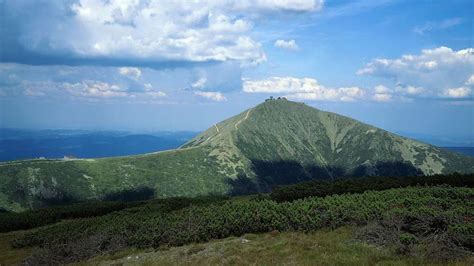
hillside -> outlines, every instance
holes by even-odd
[[[252,174],[273,176],[277,172],[292,175],[290,182],[295,182],[296,174],[305,179],[338,177],[345,175],[357,176],[374,175],[397,175],[449,173],[454,171],[467,172],[474,170],[474,160],[433,146],[402,137],[343,116],[328,112],[324,112],[300,103],[283,100],[275,100],[266,102],[244,112],[237,116],[217,124],[187,143],[182,147],[210,147],[222,162],[234,168],[233,175],[237,174],[239,167],[253,171],[244,173],[252,176]],[[236,156],[243,159],[235,160]]]
[[[176,150],[133,156],[111,158],[76,160],[39,160],[17,161],[0,164],[0,208],[16,211],[62,202],[108,197],[112,195],[134,195],[134,190],[149,191],[146,195],[160,197],[183,196],[193,196],[209,194],[243,194],[251,192],[267,192],[275,185],[294,183],[314,179],[328,179],[347,176],[391,175],[396,176],[460,172],[465,173],[474,172],[474,159],[396,135],[343,116],[318,110],[303,104],[284,100],[268,101],[214,125]]]

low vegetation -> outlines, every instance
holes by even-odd
[[[26,261],[33,264],[55,261],[59,263],[66,263],[83,260],[102,254],[108,254],[131,248],[151,248],[160,249],[194,243],[253,233],[300,231],[309,232],[325,228],[336,228],[349,225],[358,226],[357,238],[380,245],[392,248],[400,254],[408,254],[422,258],[431,258],[439,260],[457,259],[472,255],[473,249],[474,188],[435,187],[414,187],[365,192],[358,194],[333,195],[322,198],[314,197],[281,203],[262,197],[255,197],[225,200],[213,198],[195,199],[176,199],[165,204],[148,204],[115,212],[99,217],[72,220],[41,228],[26,234],[14,242],[14,246],[20,248],[36,247],[40,249]]]
[[[104,215],[114,211],[116,211],[144,204],[146,202],[131,202],[109,201],[92,201],[90,202],[79,203],[70,205],[50,207],[41,209],[17,213],[10,213],[8,212],[0,213],[0,232],[7,232],[17,230],[22,230],[34,228],[55,223],[61,220],[66,219],[84,218]]]
[[[377,191],[388,189],[420,185],[441,185],[443,184],[458,187],[474,187],[474,174],[456,174],[445,175],[421,176],[397,177],[372,177],[352,179],[342,179],[334,181],[324,180],[304,182],[292,185],[280,186],[273,189],[269,198],[278,202],[289,201],[309,197],[323,197],[328,195],[350,193],[359,193],[370,190]]]
[[[327,265],[417,265],[429,263],[429,261],[423,258],[403,256],[395,254],[388,248],[382,248],[359,241],[353,239],[353,230],[349,227],[342,227],[335,230],[319,230],[311,233],[293,232],[273,232],[261,234],[246,234],[240,237],[231,237],[220,240],[215,240],[205,243],[196,243],[167,249],[151,250],[144,251],[133,249],[118,252],[112,255],[99,256],[78,265],[222,265],[313,265],[317,263]],[[467,259],[456,262],[445,262],[445,265],[472,265],[474,260]]]

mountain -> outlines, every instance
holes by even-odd
[[[337,114],[321,111],[303,104],[280,99],[267,101],[213,126],[189,141],[178,149],[133,156],[96,159],[56,160],[39,160],[17,161],[0,164],[0,208],[15,211],[65,202],[99,198],[121,198],[153,195],[157,197],[188,196],[211,194],[243,194],[253,192],[266,192],[276,185],[293,183],[313,179],[329,179],[350,176],[391,175],[399,176],[459,172],[474,172],[474,159],[466,156],[405,138]]]

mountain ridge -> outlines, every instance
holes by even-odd
[[[281,99],[267,101],[212,126],[177,149],[139,155],[110,158],[58,161],[54,160],[34,160],[0,164],[0,208],[16,211],[64,202],[107,198],[108,194],[131,193],[139,188],[147,188],[157,197],[192,196],[215,194],[241,194],[270,191],[273,186],[293,183],[315,179],[330,179],[357,176],[401,176],[459,172],[464,173],[474,172],[474,159],[396,135],[347,117],[313,108],[304,104]]]
[[[348,140],[356,144],[352,146],[360,146],[360,141],[366,141],[369,153],[372,149],[372,154],[358,154],[356,162],[353,162],[353,167],[363,164],[368,164],[375,159],[381,161],[407,161],[419,167],[423,174],[431,174],[442,173],[445,167],[442,156],[459,156],[434,146],[397,135],[358,121],[354,119],[329,112],[322,111],[304,104],[283,100],[274,100],[263,103],[245,111],[236,116],[215,125],[216,130],[212,127],[186,143],[181,147],[187,147],[199,145],[219,146],[219,143],[210,143],[219,140],[219,135],[230,135],[232,139],[231,143],[235,143],[240,153],[247,153],[244,157],[252,159],[275,160],[275,154],[282,160],[291,160],[296,156],[304,154],[309,157],[316,157],[315,163],[327,165],[339,165],[343,159],[347,163],[346,156],[342,156]],[[246,146],[252,145],[257,146],[261,149],[264,142],[261,136],[271,139],[281,147],[280,152],[271,154],[263,152],[267,157],[251,152]],[[390,153],[390,156],[381,156],[381,152],[375,148],[379,144],[383,151]],[[237,125],[254,134],[243,134],[238,129]],[[417,160],[416,156],[421,153],[425,153],[425,160]],[[248,124],[255,117],[251,116],[252,111],[257,112],[256,122]],[[392,141],[388,144],[384,143],[388,139]],[[260,137],[259,141],[251,140]],[[396,147],[388,147],[389,144],[394,145]],[[348,133],[357,132],[352,136]],[[295,147],[301,149],[295,152]],[[282,137],[287,136],[286,142]],[[395,153],[399,153],[398,159]],[[305,161],[304,157],[299,160]],[[234,128],[230,126],[233,122]]]

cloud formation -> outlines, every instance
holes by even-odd
[[[361,98],[365,95],[365,91],[362,88],[354,87],[328,88],[318,83],[317,79],[309,78],[281,77],[271,77],[263,80],[245,80],[243,84],[243,91],[249,93],[263,93],[284,94],[287,98],[302,100],[327,101],[354,101]]]
[[[447,47],[438,47],[440,48],[422,50],[420,55],[404,55],[397,59],[389,59],[381,58],[373,60],[358,71],[357,74],[362,75],[367,75],[387,78],[394,81],[397,93],[412,97],[440,97],[461,98],[470,96],[470,89],[460,90],[460,87],[472,86],[474,82],[471,78],[474,74],[474,48],[469,48],[455,51]],[[457,88],[455,93],[452,88]]]
[[[88,80],[85,80],[79,83],[63,83],[62,87],[73,95],[75,96],[97,98],[108,98],[121,97],[125,97],[129,95],[125,90],[117,85],[104,82]]]
[[[424,35],[428,32],[437,30],[441,30],[448,29],[463,23],[465,21],[461,18],[457,17],[453,18],[445,19],[444,20],[438,21],[434,21],[426,22],[425,24],[417,26],[413,28],[413,32],[420,35]]]
[[[289,41],[278,39],[280,40],[275,41],[274,46],[282,49],[291,50],[298,50],[299,48],[295,40],[287,40]]]
[[[2,61],[43,64],[57,64],[61,62],[67,64],[73,59],[80,63],[109,64],[121,65],[132,60],[137,66],[152,62],[205,62],[234,60],[247,64],[257,64],[266,60],[262,45],[251,37],[252,30],[259,17],[272,15],[277,12],[308,12],[321,10],[324,0],[246,1],[182,1],[136,0],[124,1],[78,0],[58,1],[46,0],[41,2],[29,1],[6,1],[3,6],[5,16],[2,20],[6,26],[1,35],[6,38],[4,44],[11,52],[1,54]]]
[[[226,92],[235,91],[240,91],[242,86],[241,73],[242,69],[237,62],[226,62],[202,66],[170,69],[163,69],[124,67],[85,66],[43,65],[38,66],[9,63],[0,63],[0,96],[8,98],[28,98],[35,97],[37,101],[58,100],[72,100],[102,102],[111,102],[110,101],[127,103],[142,102],[150,102],[154,99],[161,99],[166,97],[166,102],[177,103],[190,100],[198,102],[199,98],[195,96],[194,91],[219,92],[224,96]],[[224,99],[216,94],[215,99],[220,100]]]
[[[383,85],[378,85],[374,87],[374,93],[372,96],[372,100],[379,102],[387,102],[392,100],[392,91],[387,87]]]
[[[460,87],[458,88],[451,88],[447,89],[444,91],[444,95],[450,98],[463,98],[469,96],[471,93],[471,89],[467,87]]]
[[[220,92],[201,91],[200,91],[195,91],[194,94],[201,97],[214,101],[218,102],[227,101],[227,98]]]
[[[191,84],[191,87],[194,88],[198,88],[198,89],[202,88],[206,85],[207,81],[207,78],[203,77],[200,78],[195,82]]]
[[[120,74],[126,76],[135,80],[137,80],[139,79],[141,75],[141,71],[139,68],[133,67],[120,67],[118,70]]]

